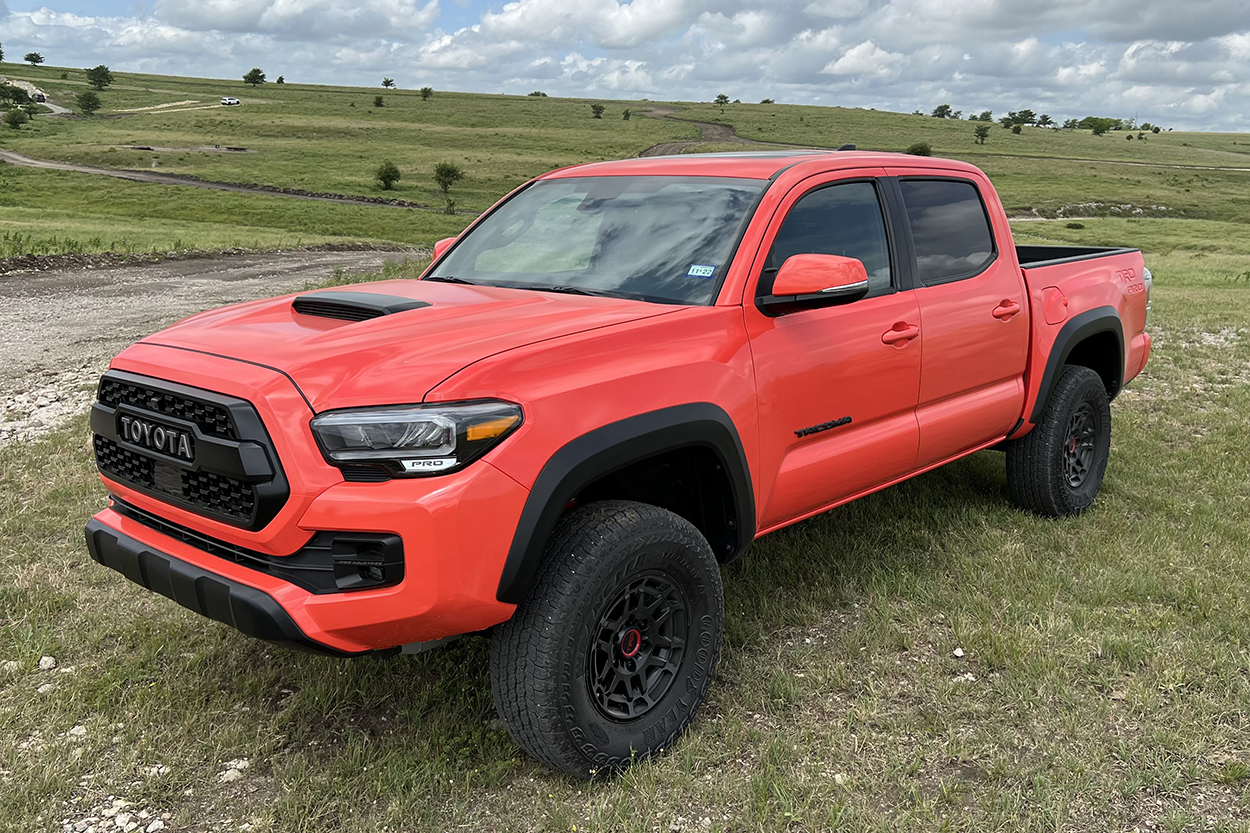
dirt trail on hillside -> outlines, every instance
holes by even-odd
[[[201,188],[214,190],[326,202],[404,207],[422,210],[444,210],[426,204],[372,197],[312,193],[296,189],[281,189],[276,187],[243,185],[205,180],[188,176],[124,169],[113,169],[31,158],[9,150],[0,149],[0,161],[18,166],[38,169],[57,170],[108,176],[136,182]],[[477,214],[470,211],[458,211],[457,214]]]
[[[702,137],[696,140],[659,143],[639,153],[639,157],[650,157],[682,154],[688,148],[707,143],[723,143],[751,145],[769,147],[773,144],[739,137],[732,126],[724,124],[698,121],[691,119],[680,118],[673,115],[678,110],[654,106],[640,113],[646,116],[684,122],[698,126]]]
[[[388,259],[401,259],[404,254],[370,251],[350,252],[291,252],[229,256],[100,269],[76,268],[0,276],[0,400],[0,446],[50,431],[88,406],[94,393],[89,389],[113,355],[136,340],[192,313],[227,304],[282,294],[331,277],[336,267],[352,272],[375,271]]]

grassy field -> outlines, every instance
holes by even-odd
[[[971,145],[971,125],[893,114],[742,105],[725,108],[740,134],[768,140],[901,147],[918,140],[986,167],[1015,214],[1109,213],[1107,203],[1167,207],[1141,216],[1015,222],[1018,241],[1140,245],[1155,276],[1152,364],[1114,404],[1113,454],[1103,495],[1087,515],[1049,522],[1012,509],[999,453],[985,452],[763,539],[726,571],[727,635],[719,676],[698,722],[671,752],[616,779],[587,784],[558,777],[523,755],[493,718],[483,638],[465,639],[433,654],[384,660],[336,661],[274,649],[200,618],[96,565],[86,556],[80,526],[104,501],[79,421],[26,447],[0,448],[0,831],[56,830],[128,801],[122,813],[168,814],[173,829],[285,831],[501,830],[724,831],[1250,831],[1250,465],[1250,173],[1160,168],[1243,159],[1250,137],[1161,134],[1146,142],[995,128],[986,147]],[[385,118],[398,121],[355,152],[374,91],[264,86],[242,108],[57,123],[47,118],[3,143],[31,155],[91,161],[124,135],[147,144],[205,143],[206,130],[175,138],[180,125],[238,119],[258,154],[161,156],[161,169],[292,186],[300,151],[310,160],[302,187],[372,195],[365,164],[401,136],[428,138],[402,150],[414,170],[459,148],[471,170],[463,204],[479,208],[510,185],[557,163],[634,153],[653,142],[697,136],[691,125],[640,119],[590,121],[584,102],[440,95],[426,103],[386,93]],[[120,239],[155,248],[191,238],[263,246],[336,238],[428,243],[465,219],[396,208],[344,206],[129,183],[77,174],[9,170],[0,198],[5,233],[25,217],[32,240],[48,229],[83,246]],[[238,84],[125,76],[104,97],[112,110],[240,92]],[[45,82],[58,102],[82,87],[77,75],[5,65],[1,73]],[[316,136],[302,134],[334,95],[347,110]],[[405,198],[427,200],[429,184],[405,181]],[[1152,168],[1121,165],[1129,152],[1148,154]],[[344,168],[350,152],[360,153],[364,180]],[[682,115],[722,118],[710,105]]]
[[[119,798],[189,829],[322,830],[822,830],[1250,830],[1250,554],[1250,481],[1243,442],[1250,425],[1250,229],[1241,224],[1150,219],[1094,219],[1073,230],[1060,220],[1016,224],[1022,240],[1143,244],[1156,277],[1153,363],[1115,404],[1113,458],[1103,496],[1081,519],[1045,521],[1017,512],[1007,502],[1001,455],[989,451],[766,538],[726,571],[728,641],[712,697],[690,734],[671,753],[614,780],[587,785],[554,775],[522,755],[493,718],[487,684],[485,639],[469,639],[427,656],[339,662],[273,649],[180,609],[88,561],[79,526],[104,501],[78,423],[27,448],[0,450],[0,658],[17,664],[0,672],[0,829],[39,830],[97,815]],[[218,778],[242,757],[249,762],[238,781]],[[55,656],[59,670],[36,670],[41,655]]]

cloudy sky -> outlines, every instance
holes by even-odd
[[[964,112],[1029,108],[1060,118],[1099,115],[1131,117],[1180,129],[1250,130],[1250,8],[1239,0],[631,0],[223,0],[0,0],[0,38],[9,61],[36,49],[51,63],[83,67],[105,62],[114,69],[237,78],[253,65],[300,82],[376,85],[385,74],[404,86],[521,94],[540,88],[552,95],[705,100],[723,92],[734,98],[910,111],[948,102]]]

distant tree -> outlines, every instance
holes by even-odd
[[[1161,127],[1160,127],[1156,125],[1151,128],[1151,132],[1154,134],[1159,134],[1161,131]]]
[[[386,160],[380,165],[375,174],[375,178],[384,190],[391,190],[394,186],[401,178],[401,173],[394,161]]]
[[[603,104],[595,103],[590,105],[592,112],[592,118],[597,119],[601,119],[606,108]]]
[[[381,95],[376,95],[374,98],[374,107],[379,108],[384,107],[384,97]]]
[[[952,108],[950,104],[941,104],[934,108],[930,115],[934,118],[945,119],[950,118],[952,113]]]
[[[630,120],[631,116],[631,110],[627,108],[623,111],[622,118],[626,121]]]
[[[1150,131],[1153,126],[1150,122],[1143,122],[1139,128],[1142,131]]]
[[[0,101],[6,101],[12,106],[20,106],[29,103],[31,100],[29,93],[24,89],[15,85],[5,84],[0,84]]]
[[[1016,124],[1014,119],[1011,115],[1000,117],[999,121],[1003,128],[1007,129],[1011,129]]]
[[[28,115],[23,109],[15,107],[7,111],[4,118],[4,123],[10,128],[14,130],[18,130],[30,120]]]
[[[1074,130],[1078,128],[1079,122],[1076,118],[1071,118],[1064,121],[1062,127],[1066,130]]]
[[[452,163],[442,162],[435,165],[434,170],[434,179],[436,184],[441,190],[444,201],[444,214],[455,214],[455,201],[450,198],[449,191],[454,184],[464,178],[465,174],[459,167]]]
[[[1022,131],[1022,124],[1014,124],[1012,127],[1013,134],[1020,134]]]
[[[972,118],[976,120],[983,122],[992,122],[992,110],[985,110],[978,115]]]
[[[1106,124],[1098,123],[1091,128],[1092,135],[1097,136],[1105,135],[1110,129]]]
[[[958,120],[962,118],[963,112],[962,110],[953,110],[950,116],[951,119]]]
[[[1111,130],[1120,130],[1124,129],[1124,122],[1120,119],[1105,117],[1097,117],[1089,116],[1080,120],[1077,125],[1079,129],[1088,129],[1094,132],[1097,127],[1102,129],[1093,135],[1102,135]]]
[[[1037,118],[1037,125],[1040,127],[1045,127],[1053,125],[1054,123],[1050,116],[1047,114],[1043,114]]]
[[[281,74],[275,81],[276,84],[281,85],[285,85],[285,77]]]
[[[101,108],[102,104],[100,97],[95,91],[84,91],[76,96],[75,102],[78,109],[82,115],[90,117]]]
[[[98,91],[102,91],[106,87],[112,84],[114,78],[112,73],[106,65],[99,65],[95,67],[85,70],[87,82]]]
[[[395,83],[393,79],[385,76],[381,84],[383,88],[390,89],[396,87]]]
[[[1126,135],[1126,140],[1132,141],[1133,140],[1133,136],[1131,132]]]
[[[905,153],[912,155],[923,156],[927,157],[932,156],[932,149],[930,144],[926,142],[915,142],[906,149]]]
[[[261,84],[265,83],[266,79],[266,75],[259,67],[254,67],[243,76],[243,82],[252,85],[254,88]]]
[[[760,104],[765,105],[770,105],[775,103],[772,98],[766,98],[761,100]]]
[[[982,123],[975,126],[974,133],[976,142],[983,145],[990,134],[990,127],[986,124]]]
[[[721,107],[727,106],[730,102],[729,97],[725,94],[722,93],[717,95],[714,100],[714,104]]]
[[[2,43],[0,43],[0,62],[3,62],[4,57],[4,53]]]
[[[422,100],[428,100],[433,97],[435,90],[431,87],[427,86],[422,88],[419,90]]]
[[[535,90],[528,94],[529,97],[548,97],[547,93],[537,90]]]
[[[23,60],[33,66],[37,66],[44,63],[44,58],[39,52],[29,52],[24,56]]]

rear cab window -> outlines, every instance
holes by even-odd
[[[966,279],[981,273],[996,259],[997,252],[988,214],[978,188],[968,180],[925,178],[921,179],[900,179],[899,184],[909,223],[916,259],[918,282],[924,286]]]

